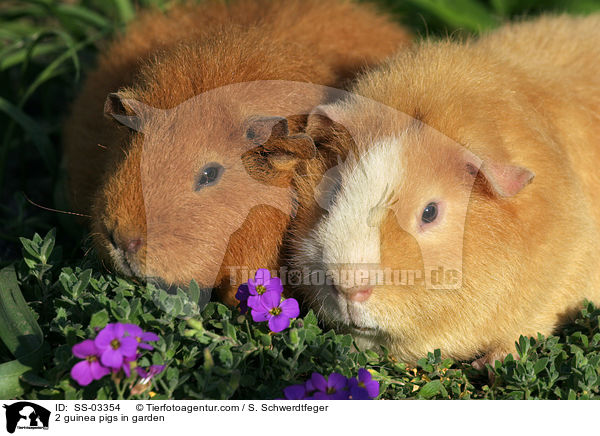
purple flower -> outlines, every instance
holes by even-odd
[[[280,300],[283,291],[283,287],[281,281],[278,277],[271,277],[268,269],[258,269],[254,279],[249,279],[248,284],[249,298],[248,296],[247,304],[250,308],[254,309],[261,306],[261,302],[264,296],[272,293],[277,295],[277,300]]]
[[[122,369],[126,376],[126,377],[130,377],[131,373],[131,362],[133,362],[137,360],[141,355],[139,354],[134,355],[136,356],[124,357],[123,359],[123,363],[121,367],[121,368],[114,368],[112,369],[113,373],[117,373],[120,369]]]
[[[338,373],[331,373],[326,380],[323,375],[315,372],[312,375],[308,386],[316,391],[313,395],[314,400],[344,400],[349,398],[349,393],[347,389],[348,381],[346,377]]]
[[[98,360],[100,351],[96,346],[93,340],[88,339],[73,346],[72,351],[75,356],[86,360],[84,360],[74,365],[71,371],[71,377],[78,382],[79,385],[83,386],[87,386],[94,380],[99,380],[110,372],[108,368],[102,366]]]
[[[150,341],[159,341],[159,336],[154,333],[150,332],[144,332],[142,328],[134,324],[123,324],[125,330],[130,336],[135,338],[138,343],[138,347],[144,349],[149,350],[153,350],[153,346],[149,344],[143,343]]]
[[[108,325],[100,331],[94,341],[95,346],[100,350],[100,361],[105,366],[116,369],[121,368],[125,359],[135,357],[137,353],[138,341],[132,336],[126,336],[125,326],[120,323],[107,324]]]
[[[161,373],[165,369],[166,365],[151,365],[147,370],[140,367],[136,367],[136,370],[139,376],[142,378],[141,383],[144,384],[148,383],[153,377]]]
[[[275,332],[279,332],[289,327],[291,318],[296,318],[299,314],[299,307],[298,303],[295,299],[291,298],[281,301],[281,295],[276,292],[268,292],[263,295],[260,303],[260,307],[254,307],[251,313],[254,321],[257,322],[268,321],[268,325],[271,331]]]
[[[306,396],[307,391],[305,385],[301,384],[293,385],[287,387],[283,389],[285,399],[290,400],[304,400]]]
[[[367,400],[376,398],[379,394],[379,382],[372,379],[372,375],[365,369],[360,368],[358,372],[358,379],[354,378],[349,379],[348,382],[350,394],[354,400]]]
[[[240,302],[239,304],[239,308],[241,313],[244,314],[247,312],[248,308],[248,299],[250,296],[249,288],[248,284],[243,284],[238,287],[238,289],[235,298]]]

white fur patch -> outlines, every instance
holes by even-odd
[[[322,249],[323,264],[380,264],[380,242],[379,227],[387,201],[401,182],[403,173],[401,162],[401,140],[397,138],[385,138],[377,141],[355,164],[346,162],[341,172],[341,185],[337,196],[329,207],[329,213],[316,228],[314,235]]]
[[[401,138],[384,138],[374,143],[369,150],[357,161],[349,160],[342,164],[337,172],[341,180],[337,194],[327,206],[328,212],[306,238],[296,241],[294,263],[296,267],[309,269],[311,276],[320,271],[336,271],[336,265],[345,264],[343,269],[361,269],[360,264],[380,264],[380,248],[379,225],[389,197],[393,197],[394,191],[401,183],[403,174],[401,162]],[[329,323],[371,329],[370,334],[359,330],[352,333],[362,338],[363,345],[369,346],[374,344],[378,325],[369,310],[370,300],[363,303],[349,301],[330,285],[337,284],[334,279],[332,283],[306,285],[309,304],[316,310],[319,317]]]

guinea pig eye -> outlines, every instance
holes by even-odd
[[[202,168],[198,176],[195,189],[197,190],[217,184],[225,170],[223,166],[217,163],[209,163]]]
[[[437,203],[431,202],[425,208],[422,213],[421,219],[422,223],[429,224],[427,223],[432,223],[437,218],[438,214],[438,207]]]

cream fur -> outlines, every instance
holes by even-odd
[[[462,263],[462,285],[457,289],[431,289],[421,284],[376,286],[370,299],[361,304],[360,314],[355,321],[340,294],[331,287],[300,286],[296,291],[330,322],[362,338],[360,320],[374,321],[377,327],[371,336],[370,345],[384,344],[401,360],[414,361],[436,348],[453,359],[472,359],[483,355],[490,361],[512,352],[519,335],[551,334],[578,313],[584,298],[600,303],[600,203],[596,201],[600,175],[597,169],[600,158],[600,76],[596,67],[600,62],[600,15],[583,18],[561,16],[508,25],[478,40],[425,42],[360,77],[352,91],[423,122],[388,120],[385,114],[359,99],[328,106],[323,112],[336,115],[356,128],[353,139],[341,126],[324,123],[323,116],[309,118],[308,132],[343,153],[354,150],[364,157],[386,137],[403,137],[401,159],[377,162],[382,175],[397,170],[401,177],[391,176],[396,200],[380,224],[381,268],[399,266],[423,270],[423,252],[427,251],[431,261]],[[360,260],[365,251],[364,236],[347,231],[356,216],[341,218],[334,211],[328,214],[315,203],[302,202],[291,235],[291,260],[296,267],[319,268],[313,257],[327,246],[352,247],[351,258]],[[446,204],[445,215],[436,226],[423,229],[418,222],[420,210],[434,198]],[[339,192],[369,208],[373,199],[364,194],[371,173],[359,180],[349,179]],[[469,180],[470,153],[482,159],[481,168]],[[307,198],[315,180],[305,179],[298,191]],[[466,219],[457,206],[467,195],[469,199]],[[351,201],[344,214],[361,209]],[[464,228],[464,240],[453,237]]]

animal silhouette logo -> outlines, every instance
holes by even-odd
[[[4,404],[6,419],[6,428],[8,433],[14,433],[17,428],[22,429],[48,429],[51,412],[43,407],[31,402],[21,401],[8,405]]]

